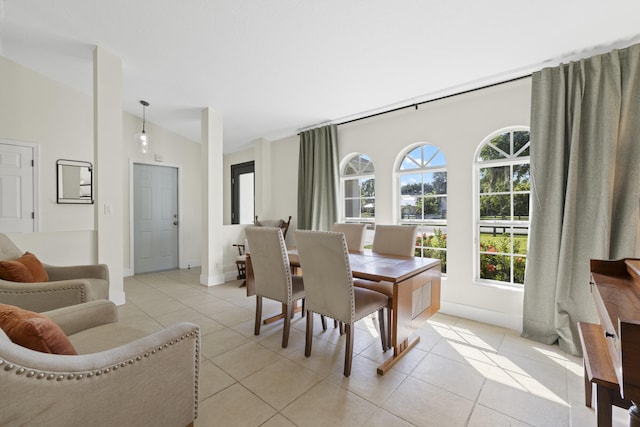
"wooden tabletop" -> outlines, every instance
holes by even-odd
[[[377,281],[386,281],[394,283],[400,282],[429,269],[439,264],[441,260],[437,259],[416,257],[400,257],[375,253],[368,251],[361,253],[353,253],[349,254],[352,273],[354,277]],[[300,266],[298,253],[296,249],[288,250],[290,263],[296,266]]]

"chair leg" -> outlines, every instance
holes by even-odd
[[[322,327],[325,332],[327,330],[327,326],[326,319],[324,315],[320,315],[321,319]]]
[[[295,302],[291,304],[284,304],[283,307],[285,314],[284,318],[284,322],[282,342],[282,348],[287,348],[290,331],[291,317],[293,316],[294,310],[293,310]]]
[[[310,356],[312,347],[313,331],[313,312],[307,310],[306,316],[307,316],[306,322],[306,326],[305,349],[305,356],[308,357]]]
[[[256,295],[256,309],[255,320],[254,333],[255,335],[259,335],[261,326],[262,306],[262,298],[260,295]]]
[[[349,378],[351,370],[353,353],[354,339],[354,334],[353,336],[354,329],[352,324],[346,324],[346,344],[345,353],[344,376]]]
[[[385,326],[385,322],[384,309],[380,309],[377,316],[378,318],[380,333],[381,341],[383,352],[387,351],[388,347],[387,339],[387,335]]]
[[[305,298],[302,298],[301,309],[301,317],[305,317]]]
[[[345,324],[343,322],[339,322],[339,331],[340,335],[344,335],[345,333]]]

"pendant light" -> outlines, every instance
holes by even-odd
[[[135,134],[135,141],[138,149],[142,154],[146,154],[150,152],[151,146],[150,140],[148,136],[145,131],[145,123],[146,119],[145,114],[145,108],[149,106],[149,102],[142,100],[139,101],[143,108],[143,113],[142,132]]]

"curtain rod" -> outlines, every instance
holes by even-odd
[[[378,116],[402,110],[408,108],[414,108],[417,110],[420,105],[426,104],[437,101],[485,89],[531,77],[531,73],[513,78],[507,80],[486,85],[450,94],[427,100],[418,102],[371,114],[361,117],[335,123],[338,126],[355,122],[361,120],[367,119]]]

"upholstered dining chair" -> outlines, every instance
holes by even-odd
[[[401,256],[407,257],[414,256],[417,231],[417,226],[395,225],[376,225],[372,251],[383,254]],[[382,281],[378,282],[362,279],[355,279],[354,284],[357,287],[376,291],[385,294],[389,299],[389,305],[387,308],[387,328],[388,334],[386,338],[386,345],[383,343],[384,350],[388,349],[392,342],[391,331],[393,330],[392,326],[393,306],[393,283]]]
[[[283,306],[284,322],[282,342],[282,347],[287,348],[290,331],[290,323],[296,301],[305,298],[305,293],[302,276],[292,275],[282,229],[277,227],[263,227],[249,226],[245,230],[251,252],[251,261],[254,274],[256,293],[255,335],[259,335],[262,318],[262,298],[264,297],[281,302]]]
[[[414,256],[417,232],[417,226],[397,225],[376,225],[375,230],[372,251],[383,254],[389,255],[406,256]]]
[[[365,235],[367,224],[353,223],[333,223],[332,231],[344,233],[348,250],[351,252],[355,253],[364,251]]]
[[[346,341],[344,371],[346,377],[350,376],[352,361],[355,325],[357,321],[377,311],[380,327],[381,339],[386,336],[383,311],[388,304],[388,296],[367,289],[354,287],[348,252],[344,234],[335,232],[295,230],[295,235],[300,263],[304,272],[307,316],[306,327],[305,356],[311,356],[313,333],[313,314],[316,313],[330,317],[344,323],[346,327]]]

